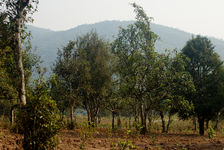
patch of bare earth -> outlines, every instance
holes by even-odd
[[[132,144],[136,146],[136,149],[143,150],[156,150],[160,149],[164,150],[178,150],[182,149],[191,150],[223,150],[224,146],[224,138],[222,135],[218,135],[214,139],[210,139],[206,136],[200,136],[196,134],[167,134],[153,133],[149,135],[145,136],[131,135],[125,135],[124,132],[108,133],[108,130],[104,129],[100,129],[91,134],[87,133],[83,133],[78,130],[71,131],[67,130],[63,130],[60,134],[58,138],[59,144],[56,149],[59,150],[76,150],[81,148],[89,150],[109,150],[115,147],[119,141],[123,140],[124,141],[131,141]],[[7,130],[0,129],[0,150],[20,150],[22,146],[22,142],[21,141],[23,137],[20,135],[11,133]]]

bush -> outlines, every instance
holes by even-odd
[[[209,127],[207,131],[208,135],[208,137],[209,139],[213,139],[216,135],[215,130],[211,127]]]
[[[135,128],[138,134],[139,133],[140,133],[143,127],[141,124],[142,123],[136,122],[134,122],[133,125]]]
[[[54,100],[52,100],[47,91],[43,86],[39,86],[32,90],[31,94],[28,95],[27,100],[28,98],[27,103],[21,110],[17,118],[17,124],[21,124],[22,129],[22,133],[24,134],[23,148],[26,150],[47,150],[54,149],[54,148],[57,144],[56,136],[57,134],[60,130],[63,124],[63,122],[61,118],[60,119],[59,111]]]

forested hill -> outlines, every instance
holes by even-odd
[[[34,48],[37,47],[37,54],[41,56],[42,60],[44,61],[44,65],[48,67],[52,65],[55,59],[57,54],[58,48],[62,48],[70,40],[74,40],[78,36],[86,33],[93,30],[98,32],[100,36],[108,40],[112,41],[117,34],[120,26],[125,28],[129,24],[133,23],[133,21],[105,21],[100,23],[81,25],[76,27],[65,31],[57,31],[57,32],[46,29],[39,28],[32,26],[27,27],[31,32],[33,37],[31,41]],[[172,49],[177,48],[178,51],[185,45],[186,41],[192,37],[192,34],[176,29],[160,25],[155,24],[151,24],[151,27],[154,32],[159,35],[160,39],[156,44],[156,51],[162,52],[166,49]],[[210,38],[215,46],[216,52],[220,55],[222,60],[224,60],[224,40],[214,38]]]

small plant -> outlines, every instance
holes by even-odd
[[[128,140],[129,141],[123,140],[119,140],[117,144],[118,149],[121,150],[132,150],[136,149],[136,147],[132,142]]]
[[[92,139],[93,138],[93,134],[96,132],[94,127],[90,125],[86,124],[83,124],[82,128],[80,129],[80,133],[81,143],[79,148],[81,149],[79,150],[84,150],[85,148],[86,142],[88,139]]]
[[[216,135],[215,130],[211,127],[209,127],[207,131],[208,135],[208,137],[209,139],[213,139]]]
[[[152,141],[153,146],[155,144],[157,139],[156,136],[157,135],[153,135],[149,137],[153,140]]]
[[[138,134],[139,133],[140,133],[143,127],[142,126],[139,122],[134,122],[134,124],[133,124]]]
[[[131,130],[129,128],[127,131],[127,135],[131,135]]]

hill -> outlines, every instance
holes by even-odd
[[[28,29],[32,34],[32,38],[31,42],[33,46],[37,48],[37,54],[40,55],[45,64],[42,64],[48,68],[53,65],[54,62],[57,55],[58,48],[62,48],[70,40],[74,40],[76,37],[86,33],[92,30],[98,32],[100,36],[110,41],[112,41],[116,36],[118,32],[120,26],[125,28],[129,24],[133,23],[133,21],[106,21],[93,24],[89,24],[81,25],[71,29],[63,31],[54,31],[46,29],[38,28],[33,26],[29,26]],[[172,49],[176,48],[178,51],[182,49],[185,44],[187,40],[191,39],[193,34],[182,31],[181,30],[156,24],[151,24],[152,31],[159,35],[160,39],[156,43],[156,51],[160,52],[164,52],[165,49]],[[215,51],[220,55],[222,60],[224,59],[224,40],[213,38],[209,38],[215,46]]]

